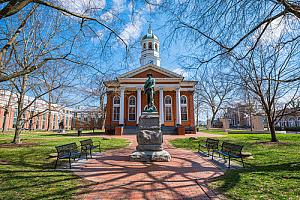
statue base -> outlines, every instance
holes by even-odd
[[[163,161],[168,162],[172,159],[169,153],[163,149],[163,136],[161,130],[158,112],[143,112],[139,120],[139,130],[137,134],[137,138],[138,146],[136,147],[136,151],[133,152],[130,156],[130,160],[133,161],[141,161],[145,162],[158,161]]]
[[[130,156],[130,161],[134,161],[149,162],[155,162],[153,161],[162,162],[167,162],[171,161],[171,156],[167,151],[163,150],[161,151],[137,151],[133,152]]]

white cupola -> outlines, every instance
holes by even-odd
[[[151,26],[151,24],[149,24],[149,26],[147,34],[144,36],[143,37],[141,41],[141,53],[140,62],[141,66],[143,66],[147,64],[152,64],[158,66],[160,66],[160,62],[159,47],[160,49],[158,37],[155,35],[153,33]]]

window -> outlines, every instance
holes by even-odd
[[[45,127],[46,123],[46,113],[44,113],[42,119],[42,129],[43,129],[47,128]]]
[[[136,119],[136,98],[134,96],[130,96],[129,99],[128,113],[129,117],[128,115],[128,121],[135,121]]]
[[[40,129],[39,128],[40,119],[39,121],[40,117],[38,114],[36,117],[36,129]]]
[[[143,43],[143,49],[146,49],[146,43]]]
[[[53,129],[56,129],[56,115],[54,113],[53,118]]]
[[[165,121],[172,121],[172,101],[171,96],[166,96],[165,99]]]
[[[120,98],[119,96],[115,96],[113,99],[113,121],[118,121],[120,116]]]
[[[22,115],[22,119],[21,124],[22,122],[22,127],[23,129],[26,121],[26,110]]]
[[[149,42],[148,45],[148,49],[153,49],[152,44],[152,42]]]
[[[16,128],[17,117],[18,113],[18,109],[16,108],[14,112],[13,124],[13,128]]]
[[[186,121],[188,120],[188,116],[187,103],[187,97],[185,96],[181,96],[180,100],[181,106],[181,119],[182,121]]]
[[[155,42],[155,50],[158,51],[158,46]]]

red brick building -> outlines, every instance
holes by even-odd
[[[194,107],[194,100],[193,96],[195,88],[196,81],[190,81],[184,80],[184,77],[167,69],[160,66],[159,43],[158,37],[154,35],[150,26],[148,32],[141,40],[141,46],[142,48],[140,62],[142,66],[119,76],[114,80],[104,82],[107,89],[107,98],[106,115],[105,128],[108,133],[116,134],[129,133],[135,133],[139,122],[138,120],[146,105],[146,96],[143,90],[143,86],[147,78],[147,74],[152,74],[152,76],[156,81],[154,97],[154,104],[159,114],[163,133],[175,133],[182,134],[195,132]]]

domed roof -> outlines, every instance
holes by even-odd
[[[151,24],[149,24],[149,26],[147,34],[142,37],[142,40],[147,39],[154,39],[158,40],[158,37],[154,34],[153,33],[151,26]]]

